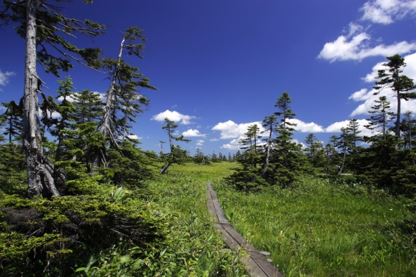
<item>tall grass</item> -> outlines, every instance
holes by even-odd
[[[157,223],[162,239],[150,245],[146,251],[137,247],[126,249],[122,244],[102,253],[99,257],[92,257],[89,263],[78,268],[78,272],[86,276],[193,276],[197,277],[220,276],[246,276],[244,269],[240,263],[238,253],[233,252],[225,246],[220,236],[211,223],[206,204],[206,189],[207,181],[214,177],[218,181],[230,172],[230,164],[218,164],[206,166],[197,166],[193,164],[174,165],[166,175],[156,175],[156,178],[148,183],[145,190],[123,191],[119,189],[112,190],[111,197],[116,200],[128,193],[130,197],[139,198],[146,204],[151,214],[147,217],[152,219]]]
[[[414,214],[409,210],[409,202],[387,196],[383,194],[371,195],[358,189],[353,189],[334,185],[324,180],[304,177],[296,188],[288,189],[268,189],[258,193],[242,193],[227,187],[221,183],[216,186],[221,203],[232,224],[257,248],[271,253],[273,261],[286,276],[300,276],[304,275],[321,276],[415,276],[415,230],[413,226],[415,222]]]

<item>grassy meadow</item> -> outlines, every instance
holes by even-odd
[[[267,190],[257,193],[249,193],[239,192],[225,186],[221,182],[216,185],[218,196],[228,218],[238,231],[259,250],[265,250],[271,253],[273,263],[287,276],[415,276],[415,235],[412,227],[414,223],[413,204],[384,195],[371,195],[357,188],[351,188],[334,185],[325,180],[303,177],[296,188]]]

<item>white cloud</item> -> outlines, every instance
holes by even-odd
[[[11,77],[15,75],[15,73],[13,72],[8,71],[4,72],[1,69],[0,72],[0,88],[1,86],[5,86],[9,83],[10,77]]]
[[[264,129],[262,125],[259,121],[247,123],[236,123],[231,120],[227,120],[229,121],[221,122],[217,123],[212,129],[214,131],[219,131],[220,133],[220,138],[223,139],[232,139],[240,137],[244,135],[247,131],[249,126],[253,125],[257,125],[262,133]]]
[[[326,132],[331,133],[339,133],[341,132],[341,128],[344,128],[348,126],[349,122],[349,120],[343,120],[345,121],[341,121],[335,122],[330,125],[326,128]],[[375,131],[367,129],[365,126],[369,124],[369,121],[366,119],[359,119],[357,120],[359,127],[360,128],[358,128],[360,132],[359,135],[364,136],[370,136],[375,133]]]
[[[241,146],[240,141],[240,139],[234,139],[229,142],[230,143],[223,144],[221,148],[231,150],[239,150]]]
[[[367,90],[364,88],[354,93],[348,98],[354,101],[362,102],[351,114],[351,116],[355,116],[364,114],[368,114],[369,111],[379,97],[385,96],[390,103],[390,110],[394,112],[396,111],[397,105],[396,95],[394,91],[389,88],[385,88],[381,89],[377,95],[373,94],[377,91],[374,89]],[[416,70],[417,54],[413,53],[404,57],[406,64],[406,66],[403,73],[410,78],[416,81]],[[410,112],[415,113],[416,111],[416,99],[411,99],[407,101],[402,100],[401,107],[402,113]],[[372,68],[372,72],[366,75],[363,79],[366,82],[374,83],[377,75],[378,70],[383,68],[383,62],[377,64]]]
[[[220,131],[220,139],[231,139],[230,142],[222,145],[222,148],[230,150],[238,150],[240,147],[240,140],[243,139],[244,135],[247,131],[249,126],[253,125],[257,125],[260,131],[260,136],[264,129],[262,123],[258,121],[247,123],[236,123],[231,120],[226,121],[218,123],[211,129],[214,131]]]
[[[293,137],[292,142],[296,144],[301,145],[301,146],[303,149],[307,148],[305,144],[302,142],[301,142],[298,140],[294,138]]]
[[[293,123],[297,125],[293,127],[295,130],[295,131],[307,133],[317,133],[324,132],[324,131],[323,127],[313,122],[306,123],[301,120],[297,119],[294,118],[294,119],[287,120],[291,123]]]
[[[349,96],[349,99],[356,101],[361,101],[366,100],[367,94],[367,89],[363,88],[358,91],[354,92],[353,94]]]
[[[404,41],[399,42],[388,45],[382,44],[374,46],[369,46],[369,42],[372,36],[364,32],[353,34],[341,35],[334,41],[325,43],[318,57],[322,59],[329,60],[330,62],[339,61],[355,60],[360,61],[368,57],[381,56],[385,57],[397,54],[405,54],[415,49],[415,44]]]
[[[415,13],[415,0],[371,0],[364,3],[360,10],[362,11],[362,19],[374,23],[387,25],[392,23],[396,20],[403,19],[406,15]]]
[[[74,92],[66,98],[67,101],[72,103],[77,101],[76,95],[80,95],[80,92]],[[107,96],[103,93],[96,91],[91,91],[91,93],[99,96],[100,100],[100,101],[104,103],[106,99],[104,98]],[[56,99],[60,102],[62,102],[64,98],[61,96]]]
[[[196,129],[189,129],[185,131],[181,134],[185,137],[204,137],[207,135],[200,133],[200,131]]]
[[[200,139],[198,141],[197,139],[196,146],[198,147],[202,147],[204,145],[205,141],[206,140]]]
[[[142,138],[138,136],[135,134],[129,134],[128,136],[127,134],[127,138],[131,140],[138,141],[142,139]]]
[[[194,117],[195,116],[185,115],[180,113],[176,111],[166,110],[165,111],[153,116],[152,119],[153,120],[159,121],[162,122],[166,119],[176,122],[182,123],[182,124],[186,125],[191,123],[191,121]]]

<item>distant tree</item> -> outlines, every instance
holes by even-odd
[[[330,142],[326,144],[325,149],[324,149],[327,161],[326,164],[326,170],[327,174],[333,174],[337,173],[337,166],[339,163],[339,154],[337,150],[338,138],[334,135],[330,137],[329,141]]]
[[[305,152],[309,161],[314,167],[319,168],[323,168],[325,165],[326,159],[324,149],[322,143],[313,135],[315,134],[308,134],[305,140],[306,146]]]
[[[255,167],[256,169],[259,158],[259,149],[260,131],[259,127],[255,124],[250,126],[249,126],[246,133],[245,133],[244,137],[240,142],[242,145],[240,149],[244,150],[243,156],[242,157],[244,160],[243,164],[245,167],[250,166]]]
[[[98,67],[98,59],[99,49],[93,48],[80,48],[66,39],[79,33],[91,36],[97,36],[102,32],[103,26],[90,20],[81,21],[74,18],[66,17],[53,7],[51,1],[31,0],[19,1],[3,0],[4,8],[0,13],[0,19],[7,23],[11,22],[17,25],[17,33],[26,40],[25,61],[25,75],[23,105],[23,144],[25,152],[28,175],[28,191],[30,195],[38,195],[57,196],[61,195],[54,181],[54,167],[45,156],[42,143],[42,134],[38,117],[38,94],[41,90],[42,82],[37,72],[37,62],[41,63],[46,71],[58,76],[60,71],[68,71],[71,67],[71,60],[84,61],[88,66]]]
[[[178,126],[175,122],[168,119],[165,119],[165,123],[162,127],[162,129],[166,130],[168,138],[169,148],[170,146],[170,151],[169,153],[165,155],[165,163],[163,167],[161,168],[160,173],[162,174],[166,173],[169,167],[174,163],[179,163],[186,158],[187,155],[185,150],[182,149],[177,145],[173,142],[179,141],[188,142],[189,140],[184,138],[184,136],[180,135],[176,135],[175,132]]]
[[[291,100],[288,93],[284,92],[278,99],[275,105],[279,111],[275,113],[278,117],[279,122],[276,130],[278,135],[274,140],[274,147],[271,160],[271,170],[268,170],[265,177],[268,182],[274,184],[278,184],[283,187],[287,187],[293,184],[302,165],[302,155],[300,146],[293,142],[292,136],[295,124],[290,121],[295,117],[295,115],[290,107]]]
[[[5,109],[5,111],[0,117],[0,122],[3,129],[3,134],[7,137],[9,145],[16,141],[22,139],[23,121],[22,119],[23,115],[22,106],[17,104],[13,101],[6,103],[2,103],[2,105]]]
[[[210,162],[208,158],[204,154],[199,147],[198,149],[197,147],[196,152],[193,158],[193,161],[198,164],[209,164]]]
[[[367,128],[371,130],[375,130],[383,132],[382,133],[382,137],[385,138],[387,133],[388,127],[388,125],[391,119],[392,119],[393,113],[389,111],[390,107],[390,103],[387,100],[385,96],[382,96],[378,98],[380,99],[375,100],[375,105],[371,107],[371,109],[369,112],[371,115],[369,119],[369,124],[365,126]]]
[[[416,143],[416,121],[411,112],[407,112],[401,123],[400,127],[402,134],[402,141],[405,149],[412,149],[415,147]]]
[[[261,186],[267,184],[261,175],[260,168],[256,167],[259,159],[259,137],[260,131],[258,126],[255,124],[248,127],[247,131],[243,137],[240,142],[242,145],[240,149],[244,152],[238,154],[237,157],[238,162],[243,166],[238,169],[230,176],[225,180],[228,184],[240,190],[250,191],[251,190],[257,190]]]
[[[413,80],[402,74],[404,68],[406,64],[403,58],[399,55],[396,55],[388,57],[387,56],[388,62],[383,64],[385,68],[378,71],[378,75],[376,78],[376,82],[374,88],[378,91],[374,94],[378,94],[383,88],[388,87],[392,89],[396,93],[397,103],[397,107],[395,127],[395,134],[399,139],[400,137],[401,111],[401,100],[407,101],[416,97],[415,90],[416,87]]]
[[[360,135],[359,124],[356,119],[352,119],[345,128],[341,128],[341,135],[338,137],[337,146],[341,151],[343,155],[341,163],[339,170],[338,175],[342,174],[345,168],[347,159],[349,155],[356,155],[358,150],[357,143],[362,140]]]
[[[264,133],[267,133],[267,137],[265,140],[265,157],[262,171],[262,175],[265,175],[268,169],[270,161],[271,151],[273,144],[273,134],[276,127],[276,122],[277,120],[276,115],[272,115],[265,117],[262,123],[262,124],[265,129]]]

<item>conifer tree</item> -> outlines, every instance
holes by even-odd
[[[3,128],[3,134],[7,139],[9,144],[11,144],[15,141],[22,139],[22,135],[23,125],[22,119],[23,113],[21,105],[17,104],[13,101],[6,103],[2,103],[2,105],[5,109],[5,111],[0,117],[0,122]]]
[[[184,138],[184,136],[180,135],[176,135],[175,132],[178,127],[178,126],[175,122],[168,119],[165,119],[165,123],[162,127],[162,129],[166,130],[168,136],[168,140],[170,151],[166,156],[165,154],[165,163],[163,167],[161,168],[160,173],[162,174],[166,173],[169,167],[174,163],[178,163],[182,161],[186,156],[186,152],[177,145],[176,146],[175,142],[178,141],[188,142],[189,140]]]
[[[323,146],[321,142],[313,135],[315,134],[308,134],[305,140],[306,146],[305,152],[309,161],[314,167],[319,168],[324,167],[325,163],[325,158]]]
[[[402,134],[402,141],[405,149],[411,149],[415,148],[416,144],[416,121],[411,112],[407,112],[401,123],[400,127]]]
[[[109,74],[111,82],[110,86],[106,94],[105,106],[103,116],[98,127],[99,132],[110,142],[112,146],[117,147],[119,142],[127,138],[130,134],[130,124],[141,110],[142,105],[146,105],[149,100],[138,92],[139,88],[145,88],[154,89],[149,83],[148,79],[141,73],[137,67],[131,66],[125,62],[123,57],[126,52],[128,56],[134,56],[140,58],[143,47],[144,38],[141,30],[136,27],[130,27],[125,32],[121,42],[117,59],[104,59],[103,66]]]
[[[260,131],[259,127],[255,124],[250,126],[249,125],[247,132],[246,132],[244,137],[240,142],[242,145],[240,149],[245,150],[243,156],[243,157],[245,161],[243,164],[245,166],[251,166],[256,169],[259,158],[259,149]]]
[[[375,100],[375,105],[371,107],[371,109],[369,112],[371,115],[369,119],[369,124],[365,126],[367,128],[371,130],[375,130],[383,132],[382,133],[382,137],[385,139],[387,132],[389,123],[393,115],[393,113],[389,111],[390,109],[390,104],[387,100],[385,96],[382,96],[378,98],[380,99]]]
[[[326,144],[325,149],[325,153],[327,161],[326,164],[326,172],[329,174],[333,174],[337,173],[336,169],[339,162],[339,154],[336,149],[337,147],[338,138],[336,136],[332,135],[329,140],[329,143]]]
[[[388,62],[384,63],[384,69],[378,70],[378,74],[376,82],[374,87],[378,91],[374,94],[378,94],[380,90],[386,87],[390,88],[395,92],[396,96],[397,104],[397,108],[395,126],[395,134],[397,138],[400,138],[401,111],[401,100],[407,101],[410,99],[415,99],[415,89],[416,87],[413,80],[402,74],[404,68],[406,64],[403,58],[399,55],[396,55],[388,57],[387,56]]]
[[[276,127],[276,115],[273,114],[264,118],[262,124],[265,129],[264,133],[265,132],[267,133],[267,137],[265,140],[266,144],[265,145],[265,158],[262,171],[262,175],[265,175],[270,163],[271,150],[273,145],[273,134]]]
[[[337,147],[341,150],[343,155],[340,167],[338,173],[338,175],[342,174],[345,168],[347,159],[349,155],[357,155],[358,149],[357,143],[362,140],[360,135],[359,124],[356,119],[352,119],[345,128],[341,128],[341,134],[338,138]]]
[[[284,187],[291,186],[295,181],[297,174],[301,167],[301,157],[302,155],[300,147],[293,142],[292,136],[295,124],[290,121],[295,117],[295,115],[290,107],[291,100],[288,93],[284,92],[278,99],[275,105],[278,109],[278,112],[274,113],[278,116],[279,122],[277,129],[278,136],[274,140],[274,148],[271,162],[272,168],[265,176],[268,182],[274,184],[278,184]]]
[[[95,167],[97,157],[104,156],[103,149],[105,142],[103,135],[96,130],[103,112],[103,105],[100,99],[100,95],[98,93],[88,90],[84,90],[73,94],[74,114],[75,128],[72,135],[72,139],[66,142],[72,150],[73,156],[77,162],[81,162],[85,167],[87,171],[91,173]]]
[[[14,23],[18,34],[26,40],[25,61],[25,73],[23,107],[23,146],[25,151],[28,174],[28,191],[30,195],[46,195],[59,196],[60,194],[54,179],[54,168],[45,155],[42,143],[42,133],[38,117],[38,94],[41,90],[42,83],[37,71],[38,61],[46,71],[58,76],[60,71],[69,71],[73,60],[81,61],[90,66],[97,67],[99,50],[94,48],[79,48],[66,38],[75,34],[84,34],[90,36],[97,36],[102,32],[103,26],[90,20],[81,21],[74,18],[67,17],[55,9],[51,1],[31,0],[18,1],[4,0],[4,8],[0,13],[0,19],[7,23]]]

